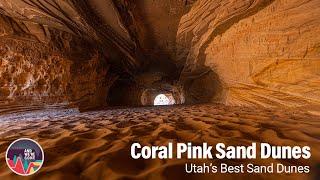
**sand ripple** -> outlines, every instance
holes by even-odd
[[[296,174],[288,175],[270,174],[265,177],[272,179],[290,179],[314,178],[319,170],[320,154],[320,118],[300,111],[258,109],[250,109],[242,107],[228,107],[220,105],[208,105],[165,107],[156,107],[108,110],[104,110],[80,113],[72,110],[64,111],[55,110],[45,111],[38,111],[20,114],[0,116],[0,179],[13,179],[17,177],[5,166],[5,150],[12,141],[18,138],[27,137],[37,140],[44,148],[46,161],[40,172],[29,178],[34,179],[44,178],[49,179],[166,179],[203,179],[207,178],[214,179],[233,179],[232,175],[216,174],[198,175],[194,174],[186,176],[184,172],[184,164],[188,160],[133,160],[130,156],[130,145],[134,142],[139,142],[146,145],[162,145],[171,142],[192,142],[200,145],[203,141],[213,144],[220,142],[230,145],[249,145],[252,141],[259,142],[266,142],[276,145],[309,145],[312,149],[312,159],[307,161],[303,160],[288,160],[284,161],[270,160],[254,160],[253,164],[266,165],[272,162],[276,163],[280,162],[288,165],[292,164],[309,165],[314,168],[312,174],[306,175]],[[224,163],[235,164],[240,162],[245,163],[245,159],[240,161],[223,160],[210,160],[214,164]],[[261,174],[251,176],[243,174],[236,177],[240,179],[263,179]]]

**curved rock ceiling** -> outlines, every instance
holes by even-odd
[[[110,88],[117,79],[129,79],[141,88],[153,83],[170,83],[179,87],[184,86],[186,103],[209,102],[220,102],[231,105],[261,106],[268,107],[284,106],[293,107],[317,107],[320,103],[320,40],[318,35],[320,30],[320,0],[245,0],[241,1],[227,0],[156,0],[89,0],[85,1],[71,0],[0,0],[0,47],[1,101],[6,102],[17,98],[57,102],[81,102],[87,106],[103,104]],[[139,78],[154,73],[163,74],[158,79],[150,83]]]
[[[137,63],[135,57],[135,45],[129,36],[121,21],[121,18],[116,8],[111,1],[105,0],[104,2],[100,0],[82,1],[61,1],[57,0],[53,1],[49,0],[41,0],[37,1],[31,0],[4,0],[0,2],[1,11],[5,15],[14,18],[14,20],[21,22],[28,30],[32,34],[38,37],[45,37],[50,38],[50,35],[44,30],[48,28],[54,28],[71,33],[74,35],[82,37],[90,41],[98,42],[103,46],[110,48],[116,47],[112,50],[117,50],[128,58],[132,64]],[[107,6],[101,6],[101,4],[105,4]]]

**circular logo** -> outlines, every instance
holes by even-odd
[[[6,161],[9,168],[15,173],[22,176],[28,176],[33,174],[40,170],[43,164],[44,160],[44,153],[42,147],[35,141],[31,139],[25,138],[21,138],[11,143],[6,152]]]

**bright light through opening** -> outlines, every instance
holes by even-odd
[[[169,96],[168,96],[164,94],[159,94],[159,96],[158,94],[154,100],[154,105],[156,106],[167,105],[171,105],[175,104],[175,101],[173,97],[171,96],[173,95]]]

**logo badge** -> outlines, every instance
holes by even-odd
[[[35,141],[31,139],[25,138],[21,138],[11,143],[6,152],[6,161],[9,168],[15,173],[22,176],[28,176],[33,174],[40,170],[43,164],[44,160],[44,153],[42,147]]]

